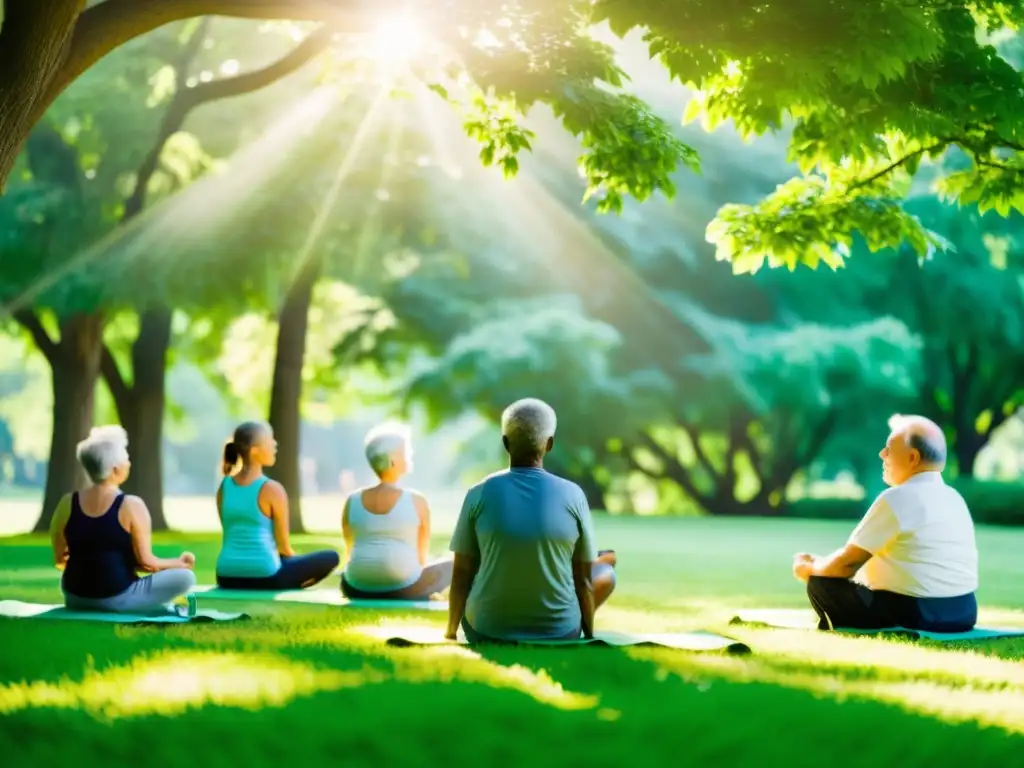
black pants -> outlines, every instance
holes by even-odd
[[[304,588],[320,582],[340,565],[340,555],[335,550],[324,550],[308,554],[281,558],[281,566],[277,573],[271,576],[260,578],[223,576],[218,573],[216,580],[219,587],[227,589],[252,590],[283,590]]]
[[[919,598],[878,590],[872,590],[847,579],[811,576],[807,585],[808,597],[819,619],[818,630],[838,628],[863,629],[881,629],[893,627],[938,632],[963,632],[973,628],[977,620],[977,602],[974,594],[945,598]]]

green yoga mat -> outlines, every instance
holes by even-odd
[[[204,585],[195,587],[193,592],[202,600],[277,602],[324,605],[364,608],[378,610],[403,610],[448,611],[448,601],[367,600],[350,600],[334,589],[316,589],[277,591],[265,590],[229,590],[210,585]]]
[[[614,632],[597,632],[594,639],[564,640],[539,640],[517,641],[515,645],[549,647],[570,647],[593,646],[618,647],[657,647],[691,651],[725,651],[735,654],[750,654],[750,647],[731,638],[704,631],[694,631],[681,633],[633,634]],[[455,645],[469,645],[463,637],[456,641],[445,640],[440,629],[427,627],[420,629],[403,629],[401,634],[386,638],[386,644],[395,647],[413,647]]]
[[[926,639],[944,642],[984,640],[1024,636],[1024,628],[995,628],[977,627],[967,632],[951,633],[942,633],[896,627],[874,630],[866,630],[846,628],[836,628],[835,632],[864,635],[891,634],[903,636],[913,639]],[[755,609],[740,612],[731,619],[730,623],[790,629],[816,630],[818,621],[816,615],[811,611],[800,609]]]
[[[206,610],[200,610],[192,617],[172,613],[155,615],[141,615],[114,613],[95,611],[73,611],[59,605],[28,603],[14,600],[1,600],[0,605],[0,617],[20,619],[70,620],[126,624],[171,624],[204,623],[218,621],[230,621],[250,618],[244,613],[228,613]]]

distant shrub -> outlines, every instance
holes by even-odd
[[[965,479],[951,482],[964,497],[976,523],[1007,526],[1024,526],[1024,482],[1000,482]],[[785,516],[796,518],[813,519],[856,520],[865,514],[871,499],[826,498],[804,498],[788,503]]]
[[[825,497],[807,497],[789,503],[786,508],[786,516],[795,518],[839,520],[856,520],[863,516],[870,502],[860,499]]]
[[[1024,482],[998,482],[966,479],[952,483],[963,496],[971,511],[975,522],[994,525],[1013,526],[1024,526]]]

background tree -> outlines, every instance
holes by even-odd
[[[47,123],[36,130],[28,144],[26,177],[33,180],[23,192],[45,205],[58,190],[80,210],[79,217],[68,217],[66,208],[47,204],[47,215],[38,214],[24,233],[38,244],[47,239],[47,258],[33,260],[22,250],[18,265],[6,260],[4,266],[32,277],[11,299],[16,316],[54,366],[54,430],[46,495],[38,527],[45,528],[58,498],[77,483],[74,447],[93,423],[92,397],[101,367],[133,447],[148,460],[139,462],[127,489],[149,497],[156,527],[164,527],[160,457],[164,403],[164,383],[172,317],[168,300],[210,301],[197,295],[193,285],[173,275],[183,270],[181,261],[159,264],[152,249],[143,249],[139,232],[153,240],[152,228],[129,227],[142,212],[151,191],[166,194],[189,183],[209,167],[209,160],[194,137],[180,130],[195,107],[264,87],[308,62],[327,42],[322,34],[308,38],[279,60],[254,72],[185,86],[189,71],[208,42],[209,22],[196,23],[126,48],[123,57],[109,58],[56,105]],[[103,332],[117,307],[103,299],[104,283],[133,283],[149,287],[130,302],[121,290],[120,307],[136,304],[140,311],[137,336],[123,368],[103,342]],[[54,339],[30,304],[35,286],[53,281],[53,270],[80,276],[76,287],[64,279],[70,309],[56,307],[62,319],[59,338]],[[101,260],[106,273],[84,277],[104,249],[119,255]],[[64,233],[58,241],[44,233],[49,229]],[[23,206],[14,215],[25,220]]]
[[[928,1],[912,6],[890,0],[835,5],[739,3],[724,9],[693,0],[664,5],[520,0],[512,6],[492,7],[456,2],[430,12],[420,25],[429,30],[440,71],[426,69],[425,76],[442,95],[470,110],[465,129],[482,144],[481,159],[515,172],[518,153],[531,144],[518,119],[536,103],[548,104],[565,128],[583,139],[582,169],[591,195],[604,210],[618,210],[626,193],[643,200],[659,190],[672,194],[671,174],[681,163],[697,168],[697,153],[676,139],[642,101],[620,89],[624,81],[609,46],[596,42],[586,27],[606,22],[619,37],[640,29],[649,53],[698,94],[687,109],[687,119],[701,118],[710,127],[731,119],[745,136],[789,129],[791,152],[803,173],[758,204],[725,206],[708,232],[721,258],[734,261],[738,271],[751,271],[763,264],[838,263],[858,231],[874,249],[907,243],[922,255],[937,244],[935,238],[900,206],[902,178],[955,145],[968,159],[967,167],[943,177],[940,185],[952,199],[1005,213],[1021,204],[1022,137],[1014,113],[1022,92],[1021,74],[984,33],[1018,26],[1024,17],[1021,3]],[[31,4],[5,4],[0,85],[0,176],[6,177],[30,128],[70,83],[113,49],[170,21],[206,14],[328,22],[342,35],[341,46],[355,46],[351,36],[368,35],[391,8],[364,9],[341,0],[311,0],[283,5],[274,1],[112,0],[84,5],[76,0],[47,0]],[[822,41],[820,29],[843,30]]]
[[[895,317],[914,335],[920,347],[920,368],[914,372],[915,386],[912,407],[945,426],[957,473],[970,478],[979,454],[995,431],[1024,406],[1020,374],[1024,367],[1021,351],[1024,343],[1024,277],[1019,216],[1002,217],[944,205],[937,196],[923,192],[907,201],[907,208],[947,242],[951,251],[922,261],[910,250],[888,251],[854,261],[841,273],[805,274],[790,283],[773,279],[776,299],[809,320],[836,325],[881,316]]]

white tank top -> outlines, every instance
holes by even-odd
[[[344,573],[345,580],[356,589],[369,592],[402,589],[415,583],[423,571],[418,556],[418,539],[420,520],[412,494],[404,490],[390,511],[384,514],[373,514],[366,509],[362,502],[362,491],[348,496],[348,521],[353,540],[353,549]]]

